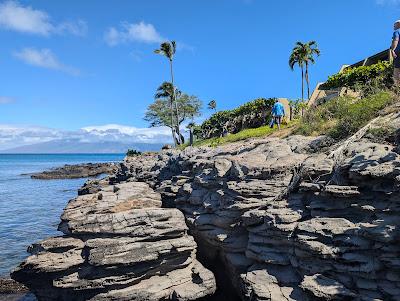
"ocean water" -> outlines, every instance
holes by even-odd
[[[77,196],[77,190],[88,179],[46,180],[31,179],[29,175],[22,175],[42,171],[67,164],[107,162],[115,162],[123,160],[124,154],[56,154],[52,155],[0,154],[0,277],[7,277],[10,271],[29,255],[26,250],[29,245],[47,237],[62,234],[57,229],[62,211],[69,200]]]

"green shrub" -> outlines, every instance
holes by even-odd
[[[379,63],[368,66],[363,66],[352,68],[347,68],[343,71],[334,75],[330,76],[326,82],[320,87],[323,89],[333,89],[337,88],[344,87],[350,88],[354,90],[360,90],[365,85],[369,86],[373,86],[377,85],[381,88],[391,86],[392,82],[392,70],[393,66],[390,62],[384,61]]]
[[[136,150],[130,149],[129,148],[126,154],[126,156],[131,157],[138,156],[142,154],[142,152]]]
[[[326,134],[336,139],[339,139],[347,137],[354,133],[378,115],[378,112],[388,105],[392,100],[391,94],[387,92],[381,92],[361,99],[357,99],[349,97],[341,97],[333,99],[322,105],[316,107],[311,110],[307,111],[305,115],[302,119],[296,132],[299,134],[308,135],[313,135]]]
[[[195,128],[194,131],[195,136],[199,138],[204,139],[212,137],[220,137],[227,123],[232,121],[239,117],[239,118],[249,114],[258,115],[259,120],[262,115],[265,119],[269,118],[270,110],[275,102],[276,98],[271,98],[267,99],[263,98],[259,98],[245,104],[235,109],[231,110],[220,111],[214,114],[208,119],[202,123],[200,127]],[[258,127],[262,124],[255,122],[253,127]],[[243,128],[238,128],[233,131],[234,133],[239,132]]]

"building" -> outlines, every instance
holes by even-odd
[[[325,102],[333,98],[346,95],[350,95],[357,96],[357,93],[346,88],[341,88],[325,90],[320,88],[323,83],[318,83],[309,100],[308,103],[309,106],[314,106]],[[385,49],[387,50],[382,51],[364,59],[357,62],[351,65],[343,65],[339,72],[341,72],[349,68],[372,65],[382,61],[387,61],[391,60],[391,54],[389,49]]]

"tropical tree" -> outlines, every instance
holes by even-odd
[[[178,105],[176,102],[175,88],[174,81],[173,62],[174,56],[176,52],[176,43],[177,42],[173,41],[162,42],[159,49],[154,50],[155,53],[158,54],[165,56],[169,61],[170,66],[170,70],[171,82],[173,88],[172,91],[173,91],[172,98],[173,104],[175,104],[175,113],[177,117],[179,114],[178,109]],[[179,138],[180,135],[181,137],[179,126],[176,130]]]
[[[297,64],[301,67],[302,71],[302,99],[304,99],[304,82],[303,82],[305,78],[307,85],[307,95],[310,100],[310,90],[309,69],[309,65],[315,63],[315,55],[320,56],[320,51],[315,41],[310,41],[306,43],[297,42],[293,50],[289,60],[289,64],[292,70],[294,69],[294,65]],[[305,74],[304,71],[304,66],[305,68]]]
[[[301,69],[301,83],[302,81],[301,90],[302,100],[304,100],[304,64],[305,66],[304,58],[301,52],[295,47],[292,51],[292,52],[289,59],[289,65],[292,71],[294,70],[295,65],[298,65]]]
[[[208,109],[213,110],[216,112],[216,110],[217,104],[215,100],[211,100],[208,104]]]
[[[199,116],[202,105],[202,101],[195,96],[190,96],[179,91],[175,91],[177,97],[176,102],[179,108],[179,115],[171,115],[172,87],[172,83],[164,82],[159,88],[155,96],[155,100],[147,109],[144,119],[149,122],[151,127],[164,126],[171,128],[171,131],[175,145],[177,145],[184,142],[184,137],[178,132],[176,130],[180,125],[190,118],[194,123],[194,117]],[[191,131],[192,135],[193,131]]]
[[[174,99],[174,89],[173,85],[169,82],[163,82],[157,89],[155,96],[156,100],[154,104],[155,104],[151,111],[156,112],[155,115],[159,117],[157,124],[160,125],[164,125],[170,127],[173,139],[175,146],[179,144],[176,134],[176,128],[179,127],[177,119],[176,120],[173,107]],[[164,120],[167,115],[168,117],[168,122]],[[157,111],[163,109],[163,112],[159,112]],[[164,105],[167,104],[168,110]],[[150,126],[158,126],[152,124]],[[146,114],[145,120],[148,117]],[[180,133],[178,131],[178,138]]]

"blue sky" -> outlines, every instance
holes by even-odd
[[[300,73],[289,69],[287,60],[295,41],[316,40],[322,53],[311,70],[312,87],[338,70],[342,64],[352,63],[389,46],[393,21],[400,18],[400,0],[288,0],[284,1],[262,0],[151,0],[141,1],[115,0],[55,1],[51,0],[19,1],[0,1],[0,125],[8,130],[18,128],[47,128],[74,132],[82,128],[111,124],[140,129],[148,126],[142,118],[147,106],[152,102],[155,89],[163,81],[169,79],[167,60],[152,53],[163,39],[176,39],[180,46],[175,61],[176,83],[182,91],[196,95],[206,103],[212,99],[217,101],[219,109],[230,109],[257,97],[300,97]],[[203,119],[211,113],[205,109]]]

